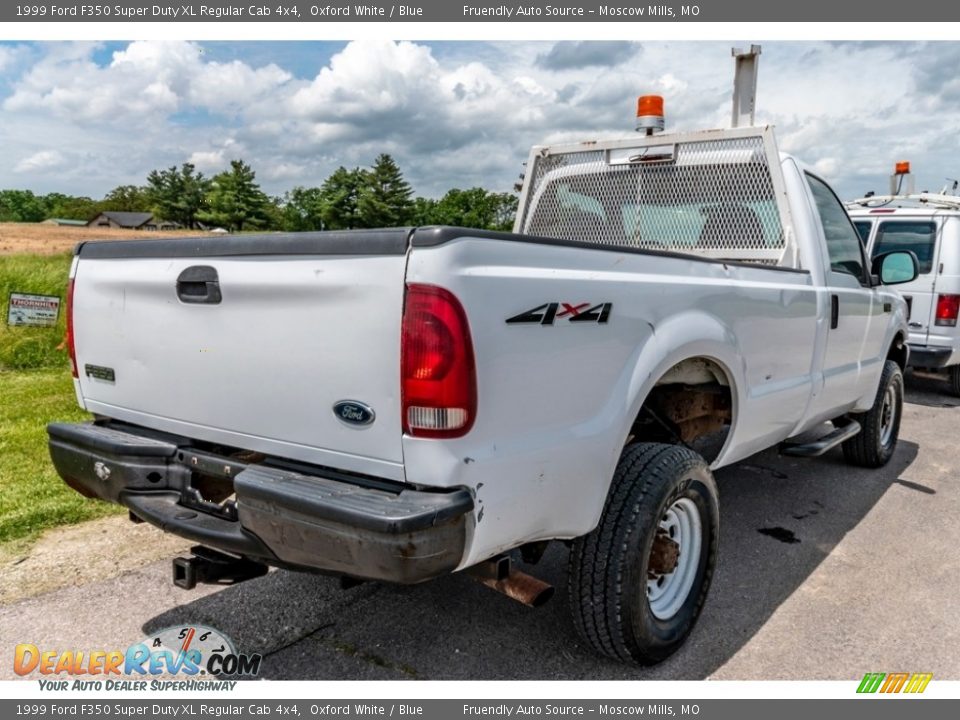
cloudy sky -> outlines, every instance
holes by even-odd
[[[381,151],[394,155],[418,194],[435,197],[452,187],[478,186],[509,191],[531,144],[630,134],[637,94],[664,94],[669,129],[692,129],[728,125],[733,62],[729,42],[503,42],[264,42],[0,43],[0,188],[27,188],[39,193],[55,191],[99,197],[119,184],[142,184],[149,170],[189,161],[211,175],[237,157],[252,163],[265,190],[276,195],[296,185],[319,185],[336,166],[368,165]],[[848,198],[870,189],[885,191],[894,160],[911,159],[919,189],[939,189],[948,177],[960,177],[960,43],[819,43],[764,43],[760,66],[758,121],[776,124],[780,146],[816,168]]]

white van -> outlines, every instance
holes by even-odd
[[[849,213],[871,257],[895,250],[909,250],[915,253],[919,262],[919,275],[915,280],[899,287],[910,308],[909,325],[909,363],[912,367],[948,371],[952,392],[960,397],[960,328],[957,323],[960,306],[960,197],[925,194],[888,199],[868,198],[866,206],[858,201],[847,205]]]

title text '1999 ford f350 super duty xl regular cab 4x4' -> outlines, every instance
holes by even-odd
[[[906,303],[882,286],[914,280],[917,262],[910,252],[893,252],[868,261],[843,205],[824,181],[777,151],[772,128],[751,127],[691,133],[659,134],[531,150],[514,234],[445,227],[81,244],[75,254],[69,289],[69,341],[78,400],[96,419],[90,424],[50,424],[50,452],[59,474],[79,492],[125,505],[133,516],[203,545],[174,568],[178,585],[255,574],[267,565],[314,570],[356,579],[414,583],[467,568],[498,589],[533,604],[544,597],[538,581],[510,567],[511,556],[534,561],[551,539],[570,543],[569,596],[575,627],[597,651],[626,662],[653,663],[668,657],[687,637],[705,601],[718,548],[718,497],[711,471],[783,442],[784,453],[815,456],[839,444],[850,463],[873,468],[888,462],[898,440],[907,336]],[[792,441],[829,421],[834,425],[813,441]]]

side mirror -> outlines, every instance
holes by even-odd
[[[916,255],[911,251],[892,251],[875,256],[872,261],[872,274],[879,276],[880,284],[885,285],[893,285],[907,283],[916,279],[919,274],[919,265]]]

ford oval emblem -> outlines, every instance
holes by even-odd
[[[375,412],[371,407],[359,401],[348,400],[344,400],[336,403],[333,407],[334,413],[338,419],[348,424],[359,426],[368,425],[375,421]]]

